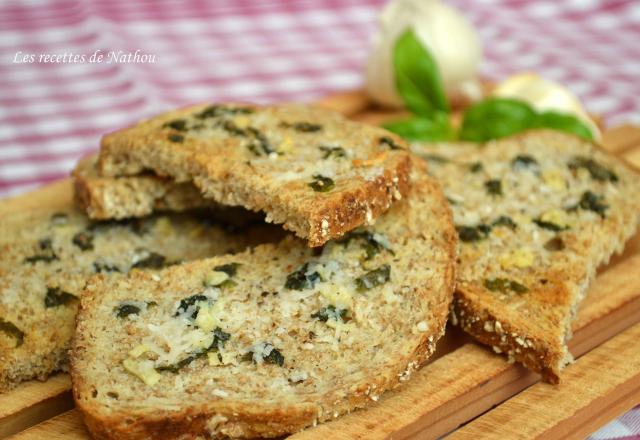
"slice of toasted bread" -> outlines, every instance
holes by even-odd
[[[371,222],[407,192],[410,161],[406,144],[398,137],[379,128],[349,121],[337,113],[317,107],[298,105],[286,105],[266,107],[228,104],[224,105],[201,105],[169,112],[108,135],[101,140],[100,171],[103,176],[135,175],[151,169],[161,176],[169,176],[179,183],[192,181],[206,196],[224,205],[241,206],[256,211],[265,211],[269,222],[282,223],[285,228],[308,240],[310,246],[318,246],[360,225]]]
[[[443,332],[453,291],[456,235],[446,201],[437,183],[424,174],[414,182],[409,196],[381,216],[374,226],[352,232],[340,240],[327,243],[322,249],[309,249],[302,240],[290,237],[277,245],[262,245],[240,254],[187,263],[164,270],[155,277],[142,273],[108,279],[98,275],[92,278],[83,297],[72,355],[71,370],[75,401],[91,433],[98,438],[122,439],[280,436],[338,416],[377,399],[381,393],[403,382],[432,354],[436,342]],[[133,301],[149,305],[141,314],[118,318],[118,309]]]
[[[640,178],[637,172],[589,142],[570,135],[552,131],[532,131],[524,134],[484,144],[413,145],[414,151],[430,160],[430,170],[441,182],[452,207],[461,245],[457,292],[454,301],[454,319],[469,333],[499,353],[504,353],[542,375],[546,381],[557,383],[562,368],[571,358],[565,343],[571,337],[571,324],[575,311],[599,265],[607,262],[612,254],[623,249],[625,241],[633,235],[640,219]]]
[[[113,178],[100,176],[97,169],[97,155],[92,155],[81,160],[72,173],[74,184],[74,194],[76,202],[91,219],[101,220],[112,219],[119,219],[145,216],[157,211],[170,211],[179,212],[197,208],[210,207],[216,203],[201,196],[200,192],[193,184],[188,182],[177,184],[168,178],[163,178],[149,173],[131,177],[127,176]]]
[[[43,380],[52,372],[66,368],[67,356],[74,328],[79,296],[89,276],[95,273],[113,274],[128,271],[133,268],[155,269],[181,261],[240,251],[252,244],[263,242],[272,233],[266,234],[263,226],[250,235],[243,231],[232,233],[219,226],[209,225],[210,221],[187,215],[157,216],[141,220],[90,224],[84,215],[70,208],[63,212],[40,211],[4,216],[0,225],[0,334],[0,392],[10,389],[22,381],[34,378]]]

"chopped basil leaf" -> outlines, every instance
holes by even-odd
[[[312,176],[314,180],[308,184],[314,191],[319,192],[327,192],[335,187],[335,183],[331,178],[323,176],[319,174],[316,174]]]
[[[317,271],[309,272],[309,263],[305,263],[296,270],[288,275],[285,283],[285,287],[292,290],[304,290],[313,288],[318,281],[321,280],[320,274]]]
[[[91,233],[85,232],[79,232],[72,237],[72,243],[81,249],[82,251],[93,250],[94,246],[93,241],[94,237]]]
[[[504,278],[494,278],[492,279],[486,279],[484,284],[487,289],[491,291],[499,291],[505,293],[508,291],[511,291],[517,293],[524,293],[528,291],[528,288],[518,282]]]
[[[586,169],[589,173],[592,179],[599,181],[603,181],[618,182],[618,176],[614,172],[603,166],[596,161],[590,158],[582,156],[576,156],[569,162],[568,167],[572,170],[576,170],[580,168]]]
[[[514,230],[517,228],[517,225],[510,217],[506,216],[499,216],[492,224],[492,226],[504,226]]]
[[[384,264],[376,269],[372,270],[357,278],[356,278],[355,282],[357,287],[359,291],[367,290],[384,284],[390,280],[391,269],[389,264]]]
[[[195,320],[197,317],[200,308],[198,304],[200,302],[207,302],[211,300],[208,296],[201,294],[196,294],[181,300],[177,309],[175,313],[174,312],[174,317],[187,312],[189,308],[195,306],[189,318]]]
[[[48,286],[44,301],[45,308],[50,308],[68,304],[72,301],[77,299],[77,297],[67,292],[63,291],[58,287],[52,288]]]
[[[327,305],[329,306],[323,307],[316,312],[309,316],[322,322],[326,322],[330,319],[337,321],[343,321],[346,317],[347,313],[347,309],[341,309],[337,308],[333,305]]]
[[[484,224],[480,224],[475,226],[456,226],[456,229],[459,235],[460,240],[464,242],[472,242],[479,241],[487,237],[491,231],[491,227]]]
[[[346,151],[341,147],[323,146],[319,146],[319,149],[324,153],[323,158],[323,159],[327,159],[331,157],[338,158],[342,158],[346,157]]]
[[[490,195],[503,195],[502,191],[502,187],[501,180],[497,179],[493,179],[486,181],[484,185],[487,191]]]
[[[115,308],[116,314],[116,316],[120,318],[125,318],[132,314],[136,315],[140,313],[140,308],[135,305],[131,304],[123,304]]]
[[[177,120],[170,121],[162,125],[163,128],[169,128],[173,129],[177,131],[185,131],[187,130],[186,123],[187,121],[183,119],[175,119]]]
[[[284,122],[280,125],[286,128],[291,128],[297,131],[306,133],[311,132],[316,132],[322,130],[322,125],[313,123],[303,121],[303,122],[288,123]]]
[[[16,325],[9,321],[5,321],[4,319],[0,318],[0,332],[5,333],[6,335],[15,339],[15,346],[12,348],[16,348],[22,345],[24,341],[24,332],[19,329]]]
[[[514,170],[535,169],[539,169],[539,165],[536,159],[529,155],[522,154],[517,156],[511,161],[511,165]]]
[[[379,139],[379,143],[382,145],[386,145],[387,146],[392,150],[400,150],[404,149],[404,148],[398,145],[392,138],[387,136],[384,136]]]

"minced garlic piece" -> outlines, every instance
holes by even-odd
[[[524,268],[532,266],[535,260],[535,256],[533,252],[527,248],[520,248],[508,253],[503,254],[498,257],[498,261],[503,268],[506,269],[513,267]]]
[[[554,224],[561,228],[568,228],[572,226],[571,218],[569,216],[565,211],[558,209],[553,209],[546,212],[541,215],[540,220],[545,222]]]
[[[147,360],[141,361],[137,361],[130,359],[124,359],[123,364],[124,368],[131,373],[140,378],[143,382],[149,386],[155,385],[161,378],[161,376],[155,369],[153,361]]]
[[[542,177],[546,185],[550,188],[556,191],[562,191],[567,189],[566,181],[561,172],[557,170],[547,170],[542,173]]]

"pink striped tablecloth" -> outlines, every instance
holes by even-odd
[[[19,194],[66,175],[80,156],[97,149],[100,135],[162,110],[199,101],[233,100],[263,102],[300,100],[307,102],[333,92],[361,87],[363,67],[378,14],[385,0],[213,0],[99,0],[90,1],[60,0],[4,1],[0,5],[0,197]],[[484,75],[497,79],[518,71],[531,70],[568,85],[583,100],[588,110],[605,116],[608,123],[640,122],[640,1],[602,0],[529,1],[519,0],[452,0],[478,28],[485,47]],[[640,409],[636,408],[593,435],[592,439],[640,438]]]

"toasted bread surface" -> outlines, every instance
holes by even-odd
[[[561,369],[571,358],[565,342],[570,338],[572,318],[598,266],[608,261],[611,255],[622,250],[625,242],[636,231],[640,217],[640,177],[633,169],[589,142],[560,132],[538,130],[484,144],[415,144],[413,150],[429,160],[431,173],[440,181],[451,204],[460,238],[460,259],[453,317],[465,330],[499,353],[504,353],[539,373],[549,382],[558,383]]]
[[[267,213],[267,221],[282,224],[297,235],[307,239],[310,246],[318,246],[363,224],[371,222],[407,193],[410,162],[406,142],[380,128],[349,121],[337,113],[322,108],[302,105],[258,106],[234,104],[221,105],[200,105],[169,112],[105,136],[102,140],[99,163],[102,176],[118,176],[135,175],[151,169],[160,176],[170,177],[179,183],[193,182],[206,197],[225,205],[238,206]]]
[[[102,273],[106,276],[131,270],[153,270],[181,261],[240,251],[249,245],[266,241],[263,225],[252,234],[230,232],[221,226],[212,225],[207,213],[205,220],[189,215],[160,215],[140,220],[92,223],[75,209],[57,212],[45,209],[3,216],[0,226],[0,331],[0,392],[12,388],[22,381],[34,378],[43,380],[54,371],[67,368],[67,355],[74,329],[79,297],[88,277],[95,273]]]
[[[262,245],[243,253],[174,266],[154,275],[141,273],[115,278],[94,277],[88,284],[79,315],[71,369],[75,400],[91,433],[98,438],[278,437],[336,417],[376,400],[381,393],[405,380],[429,357],[444,329],[453,290],[456,235],[446,201],[437,183],[423,173],[414,182],[409,196],[395,205],[372,226],[352,232],[340,240],[327,243],[321,250],[308,248],[302,240],[291,237],[276,245]],[[117,310],[132,300],[150,305],[140,314],[118,318]]]

